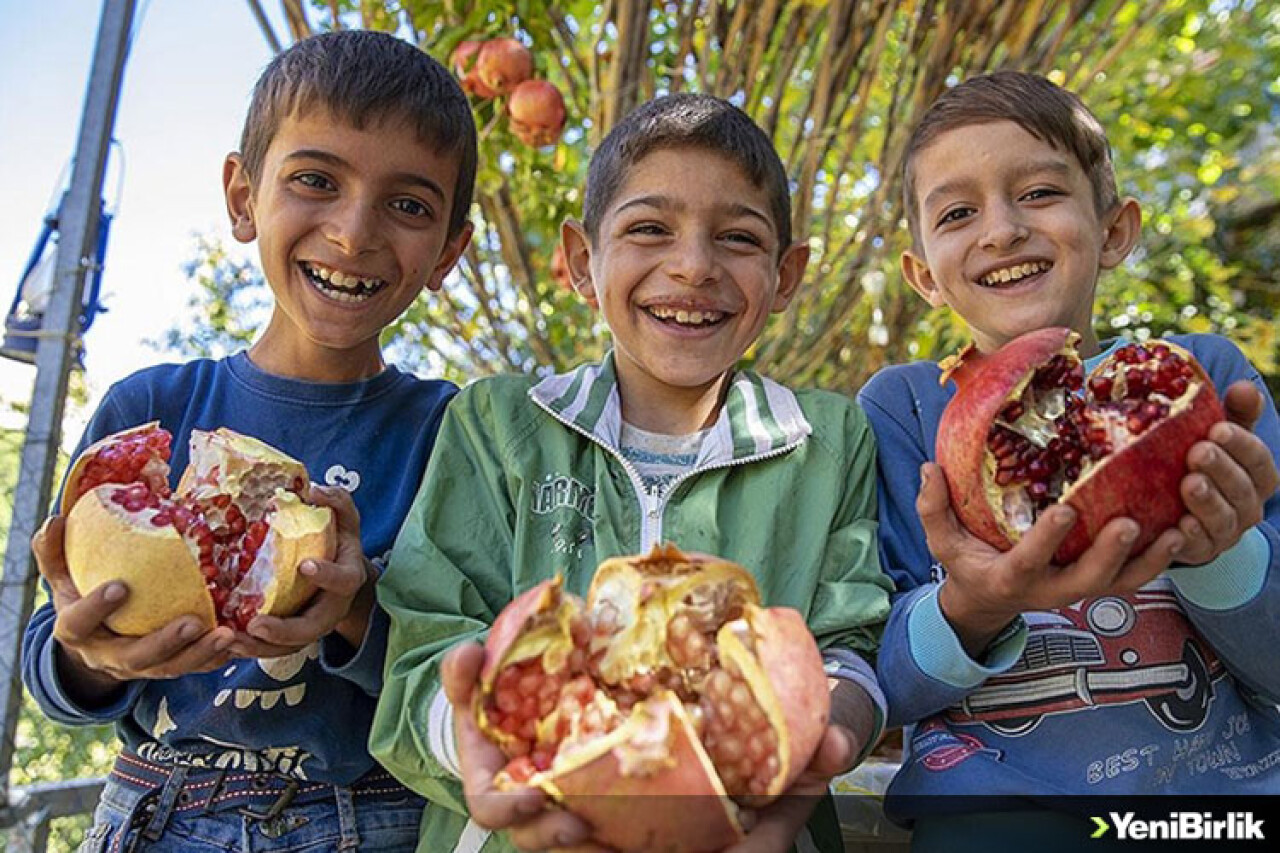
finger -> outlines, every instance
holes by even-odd
[[[351,598],[327,592],[321,592],[313,597],[310,603],[296,615],[288,617],[279,617],[263,615],[257,616],[246,626],[249,635],[264,642],[278,646],[303,647],[330,633],[350,608]]]
[[[1280,473],[1270,449],[1257,435],[1243,428],[1229,424],[1218,424],[1210,432],[1210,440],[1215,443],[1239,466],[1244,470],[1261,502],[1270,498],[1280,484]]]
[[[967,534],[952,511],[946,479],[941,467],[933,463],[926,463],[920,468],[921,485],[916,504],[930,552],[944,565],[951,559]]]
[[[359,512],[350,493],[345,489],[334,486],[323,486],[311,483],[306,499],[314,505],[327,507],[333,510],[339,531],[353,533],[358,539],[359,533]]]
[[[447,652],[441,664],[441,678],[447,697],[455,709],[469,709],[471,704],[471,692],[479,679],[485,656],[484,648],[478,644],[469,642],[459,644]]]
[[[128,595],[127,587],[122,582],[112,581],[95,588],[88,596],[68,602],[59,609],[55,625],[55,636],[66,645],[75,646],[81,645],[101,630],[105,630],[104,621],[110,614],[123,605]]]
[[[1127,518],[1115,518],[1105,525],[1085,552],[1072,564],[1061,571],[1045,579],[1044,592],[1052,601],[1047,608],[1058,607],[1083,598],[1095,596],[1109,589],[1127,562],[1130,551],[1140,531],[1136,522]]]
[[[557,809],[542,812],[511,827],[508,833],[509,839],[520,850],[539,851],[555,848],[573,847],[587,841],[591,834],[589,826],[580,818],[566,811]]]
[[[1219,550],[1229,544],[1238,535],[1241,517],[1236,508],[1226,497],[1216,482],[1203,474],[1192,474],[1183,479],[1181,493],[1188,510],[1203,529],[1214,550]],[[1240,499],[1247,510],[1253,494],[1250,486],[1247,492],[1249,499]],[[1242,471],[1240,476],[1247,480]]]
[[[196,617],[184,616],[174,620],[158,631],[130,642],[121,654],[121,663],[136,673],[155,673],[167,678],[182,674],[191,668],[205,664],[229,648],[234,640],[234,632],[229,627],[217,627],[208,631]]]
[[[358,561],[339,562],[310,559],[304,560],[298,567],[298,571],[318,588],[332,592],[349,599],[354,597],[369,579],[370,573],[362,554]]]
[[[257,658],[268,659],[282,657],[298,652],[312,644],[298,645],[285,645],[268,642],[244,633],[237,633],[233,642],[227,651],[232,658]]]
[[[57,515],[47,518],[32,539],[31,546],[38,570],[49,585],[54,595],[60,600],[74,600],[80,598],[80,594],[73,581],[65,562],[64,540],[65,530],[65,519]]]
[[[1175,557],[1182,559],[1182,551],[1185,541],[1184,535],[1177,527],[1165,531],[1146,549],[1140,554],[1127,562],[1114,579],[1111,591],[1123,593],[1136,590],[1153,580],[1168,568]]]
[[[853,747],[854,737],[844,727],[829,724],[809,765],[804,772],[820,782],[819,789],[824,789],[831,777],[848,770],[856,755]]]
[[[1021,574],[1038,573],[1054,561],[1054,554],[1070,532],[1078,517],[1074,508],[1068,505],[1055,505],[1044,511],[1032,526],[1013,547],[1001,559]]]
[[[1223,396],[1223,404],[1228,420],[1250,430],[1262,414],[1265,401],[1259,389],[1250,380],[1239,380],[1230,385]]]
[[[1223,432],[1229,434],[1227,438],[1228,446],[1224,446],[1214,441],[1197,442],[1187,456],[1192,470],[1206,476],[1225,501],[1237,509],[1248,509],[1251,515],[1255,512],[1260,516],[1260,499],[1252,477],[1242,462],[1233,451],[1243,453],[1246,457],[1254,455],[1248,448],[1252,439],[1261,445],[1263,453],[1269,458],[1271,453],[1251,434],[1237,427],[1223,427]]]

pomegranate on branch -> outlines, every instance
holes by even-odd
[[[495,780],[499,787],[530,784],[593,826],[596,840],[619,850],[719,850],[743,838],[737,804],[761,806],[786,790],[811,759],[826,728],[831,703],[820,653],[799,612],[786,608],[762,608],[754,578],[741,566],[706,555],[687,555],[667,544],[645,556],[609,559],[598,568],[585,602],[563,591],[559,577],[523,593],[502,611],[490,632],[473,711],[481,729],[511,759]]]
[[[511,92],[507,105],[512,132],[524,143],[534,147],[540,147],[556,143],[563,131],[567,116],[564,99],[558,88],[548,81],[535,79],[522,82]]]
[[[221,623],[242,631],[257,613],[286,616],[298,611],[316,589],[296,568],[304,559],[332,559],[337,545],[332,509],[304,504],[300,496],[309,484],[304,465],[258,440],[224,429],[192,432],[189,463],[175,492],[168,486],[171,435],[154,422],[109,436],[85,449],[76,459],[66,481],[61,506],[66,519],[65,556],[71,578],[82,595],[109,581],[123,581],[131,591],[126,603],[108,617],[105,624],[117,634],[139,636],[154,632],[182,614],[196,614],[208,630]]]
[[[450,56],[450,66],[454,73],[459,78],[461,87],[467,94],[487,99],[495,97],[496,93],[487,87],[480,79],[478,70],[476,66],[479,52],[483,43],[479,41],[467,40],[459,43]]]
[[[955,513],[970,532],[997,548],[1008,550],[1032,525],[1039,514],[1055,503],[1069,503],[1077,513],[1077,521],[1054,556],[1062,565],[1079,558],[1107,522],[1118,517],[1131,517],[1141,528],[1131,553],[1139,553],[1187,512],[1180,493],[1188,452],[1225,415],[1211,380],[1189,352],[1170,342],[1129,343],[1112,352],[1086,379],[1076,348],[1079,335],[1065,328],[1049,328],[1022,335],[995,352],[983,355],[971,346],[945,362],[942,381],[955,380],[958,389],[940,420],[936,444],[937,460],[945,472]]]
[[[509,36],[486,41],[480,46],[475,68],[480,82],[487,89],[496,95],[504,95],[510,92],[519,84],[532,77],[534,70],[533,54],[518,40]]]

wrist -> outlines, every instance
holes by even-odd
[[[94,668],[81,653],[55,641],[53,656],[58,678],[64,693],[76,704],[84,708],[91,708],[107,704],[119,694],[126,682],[101,669]]]
[[[346,616],[333,629],[354,648],[358,649],[362,644],[367,630],[375,598],[375,588],[377,573],[368,559],[363,559],[364,581],[354,597]]]
[[[979,659],[990,645],[1020,614],[1015,612],[994,611],[973,607],[956,585],[948,580],[939,587],[937,597],[939,610],[952,628],[967,654],[974,660]]]

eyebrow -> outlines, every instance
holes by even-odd
[[[1035,174],[1048,173],[1064,177],[1070,174],[1071,166],[1067,161],[1059,159],[1041,159],[1031,161],[1014,168],[1009,177],[1014,180],[1019,180]],[[974,183],[974,178],[963,177],[942,184],[932,189],[925,197],[921,206],[922,211],[930,209],[930,205],[938,199],[965,189]]]
[[[420,187],[437,196],[442,202],[447,199],[443,189],[438,183],[423,175],[410,172],[397,172],[390,177],[394,183],[407,184]],[[349,168],[350,164],[344,159],[330,152],[318,149],[298,149],[285,156],[285,162],[300,160],[317,160],[335,166]]]
[[[733,217],[743,216],[756,219],[772,230],[776,226],[770,217],[753,207],[737,202],[728,202],[715,205],[716,210]],[[619,206],[616,213],[621,213],[631,208],[641,206],[650,207],[661,210],[670,210],[681,209],[683,205],[664,196],[658,195],[649,195],[631,199]]]

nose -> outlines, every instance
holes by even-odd
[[[353,256],[372,249],[377,237],[378,231],[377,225],[378,213],[374,205],[367,201],[357,198],[351,198],[334,205],[330,210],[324,232],[327,239],[346,254]]]
[[[689,235],[677,242],[668,258],[667,267],[669,275],[678,282],[691,286],[699,286],[714,281],[718,264],[713,239],[706,235]]]
[[[1028,229],[1016,207],[1006,204],[988,208],[981,244],[983,248],[999,251],[1005,251],[1014,247],[1026,240],[1029,235]]]

